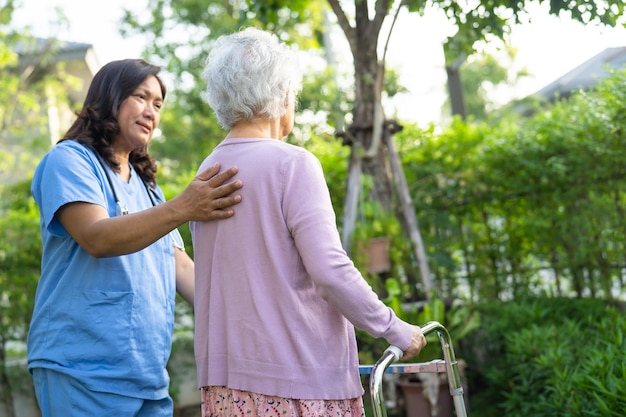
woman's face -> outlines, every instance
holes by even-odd
[[[117,119],[120,130],[119,134],[115,137],[113,146],[117,152],[122,152],[129,153],[133,150],[146,145],[151,138],[160,121],[160,112],[163,102],[163,98],[160,84],[156,77],[151,75],[149,76],[120,104]]]

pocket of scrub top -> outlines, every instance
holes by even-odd
[[[129,292],[89,291],[77,292],[77,299],[69,302],[73,305],[75,322],[70,333],[66,335],[69,346],[67,353],[69,361],[80,367],[101,366],[105,365],[119,366],[128,350],[131,331],[131,316],[134,294]]]

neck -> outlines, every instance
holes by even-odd
[[[115,153],[114,156],[116,161],[119,165],[119,176],[127,182],[130,180],[130,176],[129,153]]]
[[[279,120],[256,120],[252,122],[249,122],[241,120],[234,125],[228,134],[226,138],[263,138],[281,140],[282,138]]]

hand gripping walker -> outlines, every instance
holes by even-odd
[[[361,365],[359,369],[361,374],[370,374],[370,386],[371,399],[374,417],[387,417],[386,407],[383,398],[382,381],[384,373],[418,373],[422,372],[447,373],[447,377],[456,412],[456,417],[467,417],[463,395],[463,388],[459,370],[449,333],[445,327],[437,322],[432,321],[421,327],[424,335],[436,332],[442,347],[444,359],[435,360],[423,363],[401,364],[395,364],[403,355],[402,350],[395,346],[388,347],[374,366]]]

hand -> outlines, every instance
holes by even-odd
[[[235,191],[243,187],[241,179],[224,184],[238,173],[238,167],[232,167],[218,174],[220,167],[218,163],[196,176],[178,197],[185,202],[183,210],[188,210],[189,215],[187,216],[190,221],[207,221],[227,218],[234,215],[234,211],[231,207],[241,202],[241,195],[230,195]]]
[[[408,348],[404,352],[404,354],[401,360],[408,360],[418,355],[422,348],[426,346],[427,342],[425,337],[420,326],[412,325],[412,337],[411,342]]]

